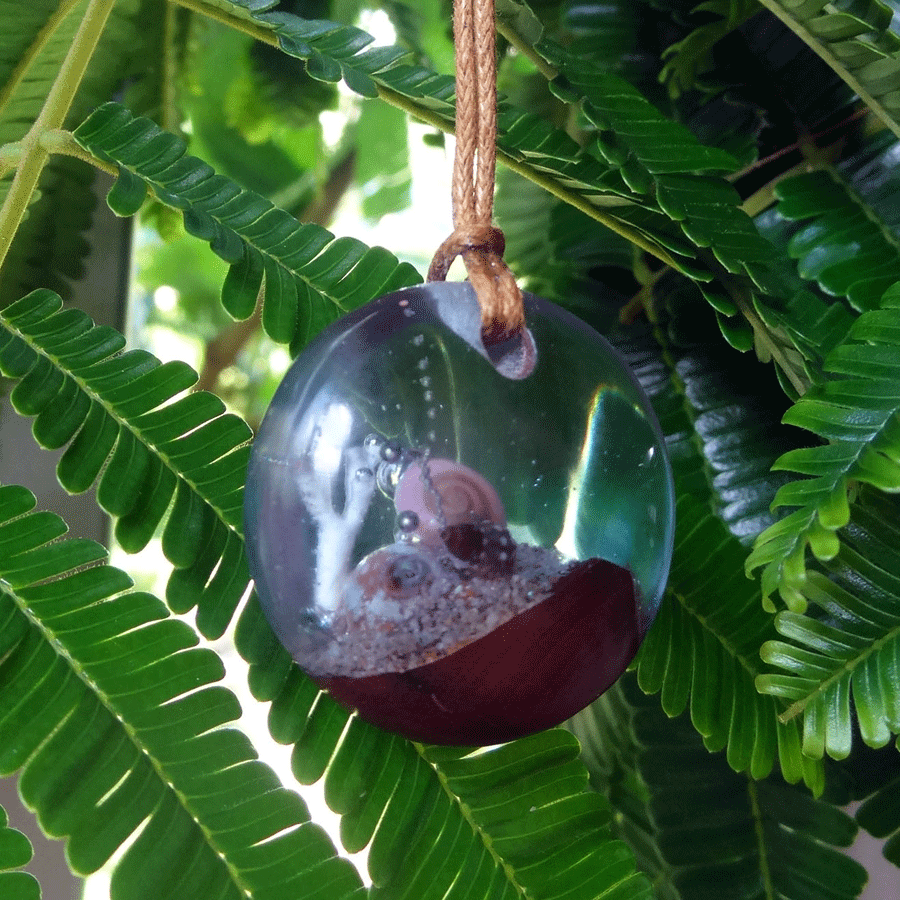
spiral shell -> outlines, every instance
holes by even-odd
[[[506,516],[501,500],[492,485],[473,469],[448,459],[436,458],[413,463],[402,473],[395,495],[395,502],[398,512],[412,512],[418,516],[420,528],[424,530],[439,530],[464,524],[491,523],[501,528],[506,527]]]
[[[378,597],[407,600],[415,596],[427,593],[441,573],[437,559],[427,546],[417,547],[401,544],[394,544],[375,551],[360,561],[350,576],[352,584],[359,589],[363,600],[368,601]]]

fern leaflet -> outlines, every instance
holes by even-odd
[[[895,865],[900,865],[900,809],[897,804],[900,797],[900,777],[894,777],[885,783],[860,806],[857,813],[857,820],[861,827],[874,837],[885,840],[883,851],[885,857]]]
[[[39,900],[42,891],[36,879],[28,872],[18,871],[30,861],[33,855],[33,849],[27,837],[15,828],[10,827],[6,811],[0,806],[0,889],[5,897],[11,897],[17,900]]]
[[[900,694],[898,672],[898,650],[900,643],[900,556],[898,550],[897,504],[895,499],[868,489],[854,506],[851,521],[842,532],[839,552],[818,571],[808,571],[803,596],[815,605],[806,615],[786,610],[776,616],[776,628],[784,639],[763,644],[762,657],[781,671],[757,678],[757,689],[790,703],[781,719],[798,721],[802,716],[804,752],[810,756],[843,758],[849,754],[857,723],[862,740],[871,747],[883,747],[894,734],[900,733]]]
[[[351,897],[362,887],[351,864],[336,857],[329,840],[311,823],[301,798],[281,787],[274,773],[259,762],[246,736],[227,725],[241,714],[235,695],[214,683],[223,677],[222,661],[210,650],[197,648],[197,635],[185,624],[171,618],[161,602],[149,594],[130,591],[130,578],[105,563],[105,549],[87,540],[59,540],[67,528],[55,514],[34,511],[35,498],[22,487],[0,487],[0,619],[3,623],[0,664],[0,771],[6,775],[21,768],[20,791],[49,835],[67,838],[69,864],[81,875],[96,871],[138,830],[112,874],[112,893],[137,898],[192,896],[310,898],[327,882],[334,896]]]
[[[824,362],[824,372],[833,377],[812,389],[789,410],[783,421],[809,430],[827,442],[819,446],[790,451],[776,461],[775,467],[811,476],[785,485],[777,493],[773,505],[800,507],[760,535],[746,565],[748,572],[764,566],[762,581],[765,597],[777,589],[791,610],[802,613],[805,607],[807,545],[820,561],[835,557],[841,544],[835,532],[849,521],[850,509],[848,492],[855,481],[893,492],[900,490],[900,390],[896,377],[900,367],[900,284],[885,292],[881,309],[863,313],[853,324],[846,340],[833,349]]]
[[[264,330],[276,341],[289,344],[296,354],[316,332],[342,314],[377,296],[422,280],[415,269],[381,248],[371,248],[352,238],[337,238],[316,224],[302,224],[258,194],[242,189],[198,159],[185,154],[185,143],[144,118],[135,118],[121,105],[109,103],[94,112],[75,132],[75,137],[85,148],[120,167],[120,177],[112,199],[119,214],[136,213],[149,184],[159,200],[183,212],[185,228],[191,234],[209,242],[212,249],[231,266],[222,291],[223,304],[234,317],[244,319],[252,314],[263,279],[266,290],[262,316]]]
[[[733,771],[721,754],[707,752],[685,715],[669,720],[652,700],[643,696],[631,678],[624,678],[596,704],[571,721],[571,727],[582,742],[594,786],[609,797],[622,812],[617,825],[624,838],[634,847],[643,867],[654,879],[658,900],[682,900],[720,895],[726,883],[729,895],[790,900],[818,900],[825,896],[850,900],[858,896],[867,878],[864,868],[840,851],[850,845],[858,829],[844,812],[773,776],[759,781]]]
[[[889,128],[900,138],[900,37],[890,29],[893,13],[888,5],[877,0],[869,2],[834,5],[821,2],[794,3],[789,0],[761,0],[762,4],[794,32],[833,69]]]

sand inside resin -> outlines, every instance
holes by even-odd
[[[522,544],[515,546],[515,560],[510,574],[491,578],[475,573],[448,553],[442,561],[440,574],[411,597],[393,597],[386,591],[377,591],[374,596],[364,598],[359,590],[347,588],[326,626],[334,639],[304,660],[304,667],[318,675],[360,677],[389,672],[401,672],[430,663],[489,633],[507,621],[551,596],[558,580],[581,563],[567,563],[556,550]]]

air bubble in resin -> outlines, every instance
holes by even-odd
[[[326,329],[293,364],[276,394],[253,446],[246,492],[245,521],[250,566],[264,611],[282,643],[315,681],[371,722],[418,740],[459,745],[498,743],[565,721],[604,691],[631,661],[658,608],[669,567],[673,530],[673,491],[665,447],[648,401],[617,353],[594,330],[553,304],[525,294],[526,330],[506,345],[485,349],[480,336],[480,309],[469,285],[439,283],[407,289],[378,299]]]

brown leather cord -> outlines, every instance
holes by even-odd
[[[502,258],[505,243],[502,231],[492,225],[493,200],[496,158],[496,65],[494,0],[454,0],[454,35],[456,58],[456,143],[452,188],[454,231],[436,252],[428,273],[428,281],[443,281],[454,259],[461,255],[482,309],[482,331],[485,342],[496,342],[518,331],[524,323],[522,295],[511,273]]]

